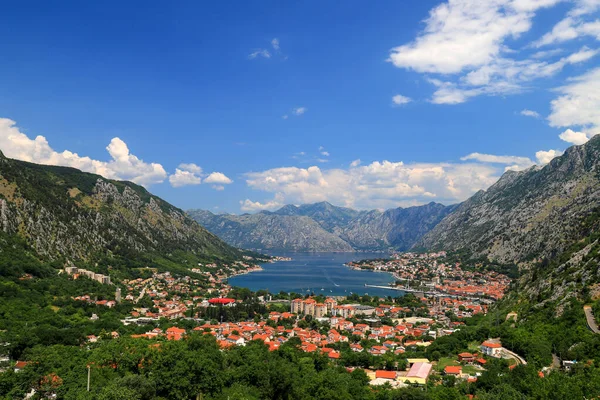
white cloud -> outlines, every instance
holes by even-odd
[[[536,152],[536,157],[537,163],[543,165],[547,164],[553,159],[563,154],[563,152],[558,150],[551,150],[545,151],[541,150],[541,151]]]
[[[356,167],[360,165],[362,163],[360,159],[357,159],[355,160],[350,163],[350,167]]]
[[[273,48],[275,51],[279,51],[280,49],[280,43],[278,38],[274,38],[273,40],[272,38],[271,44]]]
[[[541,117],[539,113],[535,111],[527,109],[525,109],[521,111],[520,114],[524,116],[536,118],[540,118]]]
[[[248,55],[248,59],[255,59],[258,57],[260,57],[267,58],[267,59],[271,58],[271,53],[266,49],[257,49]]]
[[[192,163],[188,164],[181,164],[176,169],[175,173],[169,176],[169,181],[172,186],[176,188],[179,187],[191,185],[197,185],[201,184],[202,180],[202,168],[201,168],[195,164]]]
[[[330,153],[328,151],[327,152],[323,146],[320,146],[319,149],[319,151],[322,156],[329,157],[330,155]]]
[[[540,59],[549,58],[555,56],[564,52],[564,50],[559,48],[556,49],[555,49],[544,51],[539,51],[535,53],[531,56],[531,58],[536,59]]]
[[[551,102],[551,113],[548,118],[550,125],[559,128],[565,127],[566,128],[580,127],[586,131],[596,133],[600,130],[600,68],[596,68],[578,77],[570,79],[566,86],[556,89],[561,95]],[[565,136],[573,137],[571,132]]]
[[[241,207],[240,207],[242,211],[247,212],[255,212],[263,210],[275,210],[280,208],[285,205],[285,204],[281,195],[276,195],[274,199],[270,201],[264,203],[258,202],[254,202],[248,199],[240,202]]]
[[[196,174],[202,174],[202,168],[197,165],[193,163],[183,163],[179,165],[179,168],[183,170],[192,172]]]
[[[307,110],[307,108],[305,107],[297,107],[293,109],[292,108],[292,113],[297,116],[303,115]]]
[[[204,179],[204,183],[209,183],[223,185],[227,185],[233,183],[233,181],[228,177],[224,174],[220,172],[212,172],[208,177]]]
[[[555,5],[561,0],[450,0],[431,10],[424,30],[413,42],[392,49],[389,59],[396,67],[413,69],[418,72],[449,74],[458,73],[468,68],[474,68],[486,65],[500,56],[504,49],[503,42],[509,38],[516,38],[531,29],[531,21],[538,9]]]
[[[591,136],[584,132],[576,132],[571,129],[567,129],[559,135],[559,138],[564,141],[576,145],[580,145],[585,144],[589,140]]]
[[[414,41],[392,49],[389,59],[396,67],[409,69],[426,74],[438,74],[444,80],[427,78],[437,87],[430,100],[433,104],[460,104],[474,97],[484,95],[492,96],[516,94],[529,89],[531,81],[556,75],[568,65],[583,63],[598,54],[598,50],[585,48],[555,61],[541,61],[561,53],[553,49],[533,54],[511,50],[507,45],[508,41],[516,39],[531,29],[533,19],[538,11],[558,4],[561,0],[448,0],[431,10],[423,30]],[[578,1],[578,6],[584,7],[585,1]],[[525,55],[519,59],[514,59],[518,55]]]
[[[490,185],[497,180],[502,171],[492,166],[472,163],[457,164],[447,163],[432,164],[424,163],[407,165],[401,162],[382,161],[362,166],[355,162],[347,169],[331,169],[323,170],[314,165],[308,168],[286,167],[245,174],[249,188],[275,194],[274,200],[266,204],[270,205],[292,203],[296,204],[323,201],[329,201],[335,204],[364,209],[383,208],[420,204],[434,200],[449,203],[462,201],[477,191]],[[246,210],[259,206],[247,199],[242,207]]]
[[[111,157],[111,161],[102,161],[80,156],[68,150],[59,153],[52,149],[44,136],[38,136],[34,139],[30,139],[27,135],[21,132],[14,121],[6,118],[0,118],[0,148],[4,153],[8,157],[41,164],[68,166],[80,169],[84,171],[98,174],[110,179],[129,180],[142,185],[147,185],[163,182],[168,175],[160,163],[147,163],[130,153],[128,146],[118,137],[113,138],[106,149]]]
[[[392,99],[393,103],[396,105],[404,105],[409,103],[413,100],[411,98],[398,94],[392,97]]]
[[[544,61],[527,60],[519,61],[508,59],[499,59],[478,69],[471,71],[462,77],[459,82],[445,82],[435,79],[428,79],[437,88],[430,101],[435,104],[457,104],[462,103],[473,97],[483,95],[505,95],[518,93],[524,90],[524,84],[537,79],[550,77],[558,73],[567,65],[584,62],[597,55],[599,51],[584,47],[578,51],[551,63]]]
[[[476,153],[472,153],[468,155],[460,158],[462,161],[466,161],[473,160],[484,163],[502,164],[509,165],[504,169],[509,170],[522,170],[530,167],[535,164],[531,159],[527,157],[513,156],[501,156],[488,154]]]
[[[285,120],[288,119],[288,115],[286,114],[287,115],[283,115],[282,118],[283,119]]]
[[[560,21],[554,26],[552,30],[544,35],[538,40],[533,43],[533,47],[540,47],[558,43],[562,43],[582,37],[587,36],[600,40],[600,19],[589,20],[585,17],[600,9],[600,0],[579,0],[575,2],[575,7],[569,11],[565,18]]]

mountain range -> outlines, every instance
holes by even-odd
[[[323,252],[379,251],[391,249],[398,250],[408,250],[426,233],[457,207],[431,203],[421,206],[385,210],[358,211],[348,208],[335,206],[327,202],[320,203],[300,205],[287,205],[274,212],[264,211],[254,214],[235,215],[231,214],[216,214],[203,210],[189,210],[188,214],[208,230],[220,237],[233,246],[261,250]]]

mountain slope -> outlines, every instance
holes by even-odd
[[[495,184],[486,191],[481,191],[463,203],[420,240],[416,245],[432,249],[467,250],[474,256],[484,256],[497,261],[509,263],[536,259],[550,259],[560,254],[575,241],[587,234],[582,229],[583,221],[600,207],[600,136],[596,136],[584,145],[574,146],[542,168],[536,167],[520,172],[508,172]]]
[[[338,230],[340,237],[347,241],[358,249],[383,248],[392,248],[402,251],[409,249],[415,242],[434,227],[457,206],[447,206],[437,203],[430,203],[425,205],[405,208],[390,209],[383,212],[373,211],[362,213],[342,228]]]
[[[309,217],[296,215],[278,215],[271,213],[263,212],[251,215],[247,214],[238,216],[234,215],[216,215],[208,211],[198,210],[190,210],[189,215],[208,230],[216,234],[228,243],[239,247],[262,250],[320,252],[337,251],[345,252],[354,250],[349,244],[333,234],[325,230],[316,222]]]
[[[204,229],[180,210],[151,194],[145,189],[130,182],[113,181],[71,168],[33,164],[6,158],[0,151],[0,229],[6,234],[21,237],[42,257],[48,260],[89,260],[114,254],[133,256],[140,253],[166,254],[176,251],[189,252],[204,258],[223,258],[238,257],[240,253]]]
[[[298,206],[288,205],[274,212],[265,211],[252,215],[216,215],[207,211],[197,210],[188,211],[189,215],[209,230],[233,245],[246,248],[293,251],[341,251],[398,249],[403,250],[410,248],[420,237],[434,226],[455,207],[432,203],[418,207],[400,208],[383,211],[358,211],[347,208],[334,206],[326,202]]]

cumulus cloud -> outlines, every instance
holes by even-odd
[[[173,187],[179,187],[193,185],[198,185],[202,183],[210,184],[213,189],[220,191],[224,190],[225,186],[234,182],[224,174],[220,172],[213,172],[207,175],[203,173],[202,168],[192,163],[190,164],[180,164],[175,173],[169,176],[169,181]]]
[[[361,165],[362,161],[359,159],[357,159],[355,160],[350,163],[350,167],[356,167],[360,165]]]
[[[564,141],[576,145],[580,145],[585,144],[589,140],[591,136],[584,132],[576,132],[571,129],[567,129],[559,135],[559,138]]]
[[[263,210],[275,210],[280,208],[285,205],[284,200],[282,195],[277,194],[274,199],[263,203],[257,201],[253,201],[246,199],[240,202],[240,207],[242,211],[247,212],[255,212]]]
[[[521,115],[534,118],[539,118],[541,117],[539,113],[535,111],[527,109],[525,109],[520,112]]]
[[[202,180],[202,168],[192,163],[187,164],[181,164],[176,169],[175,173],[169,176],[169,180],[170,184],[174,187],[179,187],[191,185],[197,185],[201,184]]]
[[[6,118],[0,118],[0,147],[6,156],[30,162],[43,164],[67,166],[98,174],[110,179],[129,180],[145,186],[162,182],[166,179],[167,174],[161,164],[145,162],[131,153],[126,143],[118,137],[113,138],[106,148],[112,160],[107,161],[95,160],[85,156],[81,156],[68,150],[58,152],[51,148],[46,138],[39,135],[32,140],[16,126],[16,122]]]
[[[327,201],[345,206],[366,209],[396,207],[400,205],[413,205],[433,201],[453,203],[463,200],[482,188],[486,188],[496,181],[502,171],[492,166],[473,163],[405,164],[403,162],[377,161],[364,166],[354,163],[347,169],[330,169],[324,170],[314,165],[308,168],[288,167],[278,168],[246,174],[246,184],[253,189],[274,194],[273,200],[265,204],[272,206],[290,203],[294,204]],[[247,211],[261,206],[250,200],[245,200],[242,208]]]
[[[224,174],[220,172],[212,172],[208,177],[204,179],[204,182],[207,183],[218,184],[225,185],[233,183],[233,180],[232,180]]]
[[[412,99],[408,97],[398,94],[392,97],[392,102],[396,105],[404,105],[409,103],[412,102]]]
[[[553,159],[563,154],[563,152],[558,150],[551,150],[545,151],[541,150],[541,151],[536,152],[536,159],[538,164],[543,165],[547,164]]]

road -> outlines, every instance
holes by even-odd
[[[521,364],[523,365],[527,365],[527,361],[522,357],[515,353],[505,348],[503,348],[503,352],[511,358],[515,359],[517,363],[517,365]]]
[[[585,314],[586,320],[588,326],[591,331],[597,334],[600,334],[600,330],[594,317],[591,306],[586,305],[583,308]]]
[[[144,287],[139,296],[135,301],[135,304],[137,304],[143,297],[145,295],[146,287]]]

